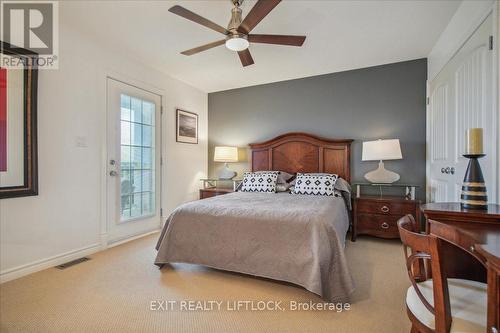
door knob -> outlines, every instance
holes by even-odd
[[[441,173],[445,174],[443,173],[445,173],[445,168],[441,168]]]
[[[453,175],[455,172],[455,168],[453,167],[450,168],[450,173]]]
[[[448,174],[450,173],[450,167],[446,167],[445,169],[445,173]]]
[[[114,177],[118,175],[118,172],[113,170],[109,172],[109,175]]]

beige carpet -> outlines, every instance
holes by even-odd
[[[157,234],[93,255],[91,260],[61,271],[53,268],[0,285],[0,332],[281,332],[384,332],[408,332],[410,327],[404,308],[404,295],[408,284],[400,242],[361,237],[354,243],[348,241],[346,251],[357,287],[350,310],[338,313],[330,311],[290,311],[290,301],[321,302],[318,297],[298,287],[288,284],[200,267],[195,265],[176,265],[159,270],[152,263],[155,256],[154,246]],[[285,311],[232,311],[231,300],[280,301]],[[222,301],[221,310],[205,311],[183,311],[179,309],[183,300]],[[174,311],[150,311],[150,305],[153,300],[177,301]]]

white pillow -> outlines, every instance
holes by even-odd
[[[331,196],[335,196],[335,184],[339,175],[333,174],[308,174],[298,173],[293,190],[291,193],[296,194],[314,195]]]
[[[275,193],[276,189],[277,181],[279,172],[275,171],[271,171],[267,172],[245,172],[240,191],[243,192],[262,192]]]

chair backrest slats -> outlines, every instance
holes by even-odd
[[[438,333],[445,333],[449,332],[451,325],[451,312],[447,279],[442,265],[441,256],[441,245],[444,241],[432,235],[418,233],[414,218],[410,215],[406,215],[398,221],[398,227],[401,239],[404,246],[404,252],[409,278],[419,298],[426,308],[434,314],[435,320],[435,331]],[[421,269],[425,270],[426,265],[421,264],[425,260],[430,261],[430,266],[432,271],[433,283],[433,305],[424,297],[418,286],[413,269],[415,262],[419,262]],[[426,277],[430,276],[430,272],[425,272]],[[411,253],[408,253],[407,247],[411,249]]]

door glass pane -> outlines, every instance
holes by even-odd
[[[154,191],[154,189],[152,186],[152,172],[147,170],[143,170],[142,173],[142,191]]]
[[[130,127],[131,123],[127,121],[123,121],[122,119],[121,124],[121,142],[122,146],[125,145],[130,145]]]
[[[131,201],[131,217],[133,218],[140,217],[141,215],[141,200],[142,196],[141,193],[134,193],[134,194],[130,196],[132,200]]]
[[[131,147],[127,145],[123,145],[122,143],[121,150],[121,169],[124,170],[130,170],[131,166]]]
[[[142,197],[142,209],[143,213],[148,213],[146,212],[152,213],[154,212],[152,202],[154,199],[152,196],[152,192],[143,192]]]
[[[136,193],[141,192],[142,190],[142,171],[140,170],[134,170],[133,173],[132,184],[133,192]]]
[[[142,125],[142,135],[143,145],[149,147],[153,146],[152,145],[152,140],[153,136],[152,135],[152,126],[146,125]]]
[[[142,169],[152,169],[152,163],[151,165],[152,159],[152,149],[150,148],[142,148]]]
[[[127,195],[133,192],[131,182],[130,175],[130,171],[121,169],[121,195]]]
[[[122,196],[121,199],[121,219],[124,220],[130,218],[130,214],[131,210],[130,209],[130,196]]]
[[[154,111],[155,105],[152,103],[147,102],[143,102],[143,106],[142,121],[144,124],[153,125],[154,125]]]
[[[133,123],[131,125],[131,145],[136,146],[141,146],[142,144],[142,126],[141,124]]]
[[[130,97],[125,95],[121,95],[121,119],[129,121],[130,119],[131,110],[130,109]]]
[[[155,155],[154,151],[155,141],[155,104],[141,99],[122,94],[121,97],[121,110],[120,115],[121,127],[121,183],[120,181],[121,205],[120,209],[121,217],[121,221],[138,218],[149,215],[154,214],[156,205],[155,200]]]
[[[131,98],[131,112],[132,110],[131,117],[131,121],[133,122],[142,123],[142,101],[139,99],[135,98]]]
[[[132,169],[140,169],[142,168],[141,153],[141,147],[131,147],[131,161]]]

